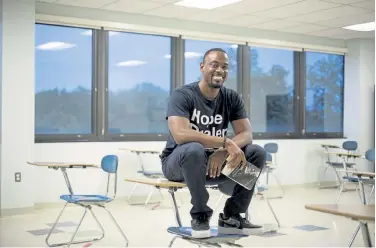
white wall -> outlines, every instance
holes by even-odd
[[[118,154],[120,158],[118,190],[118,196],[126,196],[132,185],[123,181],[123,178],[135,176],[140,167],[136,156],[125,152],[120,152],[118,148],[125,147],[163,150],[164,142],[74,143],[33,144],[34,130],[34,7],[33,1],[23,0],[3,0],[2,37],[2,92],[1,96],[2,102],[1,116],[2,120],[1,153],[1,208],[5,209],[32,206],[36,203],[60,202],[58,195],[68,193],[61,172],[27,165],[25,161],[63,161],[99,163],[103,155],[110,154]],[[279,168],[276,172],[282,183],[288,185],[310,183],[317,182],[317,169],[323,162],[321,143],[330,143],[341,145],[343,140],[331,140],[278,140],[279,148],[278,162]],[[350,47],[350,54],[354,59],[350,69],[354,74],[349,76],[360,80],[346,80],[346,86],[351,93],[351,97],[346,96],[355,104],[360,97],[361,87],[359,83],[363,77],[359,74],[372,69],[365,69],[367,64],[373,63],[370,55],[366,54],[369,48],[366,42],[360,46]],[[75,193],[96,193],[105,191],[104,185],[105,177],[100,170],[86,169],[88,170],[70,170],[71,180]],[[364,114],[358,115],[358,111],[346,111],[346,133],[351,138],[358,137],[354,130],[363,129],[365,122],[369,121]],[[48,11],[61,11],[65,10],[65,14],[83,14],[92,15],[100,13],[99,17],[106,19],[112,16],[119,18],[120,14],[104,16],[102,11],[97,12],[93,10],[80,11],[62,6],[59,10],[52,8],[40,8],[36,10],[48,15]],[[290,41],[299,42],[307,42],[309,37],[290,36],[279,33],[273,36],[270,32],[257,32],[258,35],[275,39],[284,37]],[[323,45],[343,47],[343,41],[320,38],[310,40],[318,45]],[[147,162],[159,168],[158,156],[146,158]],[[22,172],[22,183],[14,183],[14,172]],[[170,26],[182,28],[190,25],[179,22],[171,21]],[[138,195],[147,193],[147,187],[141,187],[134,194]],[[368,145],[370,138],[362,134],[362,142]],[[215,30],[217,27],[206,24],[200,28]],[[124,15],[137,20],[147,20],[133,15]],[[326,180],[334,180],[334,174],[328,174]],[[254,141],[261,145],[274,141]],[[369,83],[371,77],[364,76]],[[345,105],[351,110],[352,104]],[[21,51],[23,56],[16,56]]]
[[[349,50],[345,60],[345,112],[344,123],[345,135],[349,139],[358,141],[359,146],[359,150],[364,152],[374,146],[374,101],[375,69],[375,39],[355,39],[348,42],[348,48]],[[374,171],[375,168],[370,164],[365,161],[361,161],[358,168],[368,171]]]
[[[33,159],[34,151],[34,53],[34,33],[35,5],[33,1],[25,0],[0,0],[2,15],[1,21],[2,41],[2,51],[1,62],[2,66],[1,77],[1,124],[1,207],[5,208],[26,207],[33,206],[34,194],[33,186],[35,183],[35,174],[25,162]],[[22,182],[18,183],[14,182],[14,172],[21,172],[22,176]]]

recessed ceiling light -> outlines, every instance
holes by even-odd
[[[208,9],[212,9],[228,5],[236,3],[241,1],[243,0],[184,0],[174,3],[176,5],[193,8]]]
[[[368,22],[370,23],[365,23],[353,25],[347,26],[342,28],[346,29],[358,31],[371,31],[375,30],[375,22]]]

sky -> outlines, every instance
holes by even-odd
[[[38,24],[36,28],[36,92],[57,87],[69,90],[73,89],[80,85],[87,88],[91,88],[92,56],[92,48],[91,31],[87,29],[44,25]],[[109,39],[109,90],[129,89],[142,82],[150,82],[161,87],[166,90],[170,90],[170,67],[171,41],[169,37],[128,33],[111,32]],[[237,45],[228,43],[194,40],[187,40],[185,44],[185,82],[193,82],[200,76],[199,65],[199,59],[209,48],[218,47],[227,50],[231,48],[236,49]],[[269,70],[277,57],[279,64],[290,70],[293,69],[292,51],[258,48],[259,52],[259,63],[265,71]]]
[[[69,91],[79,86],[91,89],[92,79],[92,31],[88,29],[37,24],[36,29],[36,92],[54,88],[64,88]],[[171,59],[171,41],[170,37],[129,33],[110,32],[109,37],[109,91],[115,91],[122,89],[130,89],[139,83],[146,82],[151,82],[167,91],[170,91]],[[237,45],[228,43],[193,40],[185,40],[185,84],[195,81],[201,74],[199,70],[199,59],[209,48],[218,47],[227,50],[231,48],[236,49]],[[293,58],[293,51],[258,47],[251,48],[257,49],[259,56],[259,65],[265,73],[275,64],[279,64],[290,72],[286,80],[289,86],[293,84],[294,67]],[[316,61],[327,55],[318,53],[311,53],[307,58],[307,65],[312,65]],[[307,91],[307,103],[311,104],[313,99],[311,93]]]

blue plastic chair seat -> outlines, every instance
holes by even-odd
[[[359,182],[359,179],[357,177],[345,176],[342,178],[345,179],[351,182]]]
[[[343,163],[339,162],[325,162],[328,164],[334,167],[343,167]],[[351,167],[355,165],[357,163],[345,163],[347,167]]]
[[[113,200],[112,198],[106,196],[100,195],[61,195],[60,198],[61,199],[70,203],[89,202],[96,202],[100,203],[105,202],[109,202]]]

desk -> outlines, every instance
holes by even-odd
[[[91,168],[100,168],[100,166],[93,164],[78,163],[60,162],[27,162],[27,164],[28,164],[40,167],[46,167],[50,169],[54,169],[56,170],[60,169],[62,172],[68,189],[70,194],[73,195],[73,191],[66,169],[71,169],[78,168],[82,169]]]
[[[359,222],[362,231],[364,243],[364,247],[372,247],[370,235],[367,222],[375,222],[375,205],[359,205],[355,204],[351,205],[345,204],[308,204],[304,206],[307,209],[335,215],[340,216],[346,217]]]
[[[70,246],[71,244],[75,244],[91,242],[97,241],[103,239],[104,235],[104,231],[103,227],[94,213],[90,204],[94,203],[96,202],[86,201],[88,202],[77,204],[85,208],[85,211],[71,238],[69,242],[54,243],[54,244],[50,243],[49,239],[51,235],[55,229],[57,224],[65,209],[69,201],[66,201],[65,205],[59,214],[48,234],[45,240],[46,244],[50,247],[54,247],[66,245]],[[70,196],[74,195],[73,191],[68,175],[66,171],[68,169],[81,168],[79,169],[92,168],[102,168],[94,164],[77,163],[55,162],[27,162],[27,164],[40,167],[58,170],[60,169],[62,171]],[[88,209],[91,213],[98,226],[101,230],[101,234],[99,237],[88,240],[74,241],[74,239],[81,224],[87,212]],[[105,208],[103,204],[99,203],[95,205],[103,207],[109,214],[109,211]],[[119,226],[117,227],[121,230]],[[123,235],[127,241],[124,234]],[[128,246],[128,240],[127,243]]]

